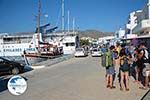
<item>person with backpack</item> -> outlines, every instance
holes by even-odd
[[[149,59],[149,53],[145,45],[145,43],[141,43],[140,45],[139,52],[139,57],[141,60],[142,64],[140,65],[141,67],[141,71],[144,77],[144,86],[142,87],[138,87],[141,89],[147,90],[148,88],[148,87],[150,80],[149,81],[150,75],[150,66],[149,62],[150,64]]]
[[[107,50],[106,54],[105,52],[106,59],[105,57],[106,69],[106,87],[112,89],[116,87],[114,86],[113,85],[114,81],[113,83],[114,80],[115,70],[114,65],[115,59],[114,52],[113,52],[115,48],[115,46],[112,46],[108,49],[110,50]]]
[[[123,91],[124,90],[123,87],[125,87],[125,90],[128,91],[129,91],[129,73],[131,60],[131,56],[130,53],[127,52],[127,48],[124,47],[126,46],[123,46],[120,52],[119,56],[120,66],[119,70],[120,74],[120,90]]]

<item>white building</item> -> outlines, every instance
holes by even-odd
[[[121,28],[115,33],[115,37],[118,38],[124,38],[125,36],[125,30]]]
[[[137,19],[138,17],[137,16],[142,13],[142,10],[137,10],[139,11],[135,11],[130,13],[128,18],[128,22],[125,27],[126,33],[127,34],[132,34],[133,29],[136,27],[137,23]]]
[[[143,8],[141,13],[137,13],[136,17],[137,15],[137,24],[135,28],[134,28],[132,32],[139,35],[143,35],[150,34],[150,0],[148,0],[148,3],[143,7],[145,8]]]
[[[105,43],[103,44],[109,43],[107,42],[116,38],[113,36],[107,36],[105,37],[98,38],[98,43]]]

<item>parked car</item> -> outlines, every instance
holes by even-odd
[[[102,50],[101,52],[100,48],[93,48],[91,52],[91,56],[94,57],[99,57],[103,55]]]
[[[21,64],[20,63],[9,60],[2,57],[0,57],[0,74],[5,73],[14,74],[18,74],[22,72],[23,72],[24,68],[25,67]]]
[[[88,51],[84,50],[84,48],[77,48],[74,55],[76,57],[83,57],[88,56]]]

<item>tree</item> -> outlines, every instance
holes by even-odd
[[[89,40],[81,39],[80,40],[80,46],[87,45],[89,45]]]

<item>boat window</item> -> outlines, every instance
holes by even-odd
[[[67,47],[70,46],[75,46],[75,43],[65,43],[65,44]]]
[[[66,43],[66,46],[69,46],[69,43]]]
[[[71,46],[75,46],[75,43],[71,43]]]

